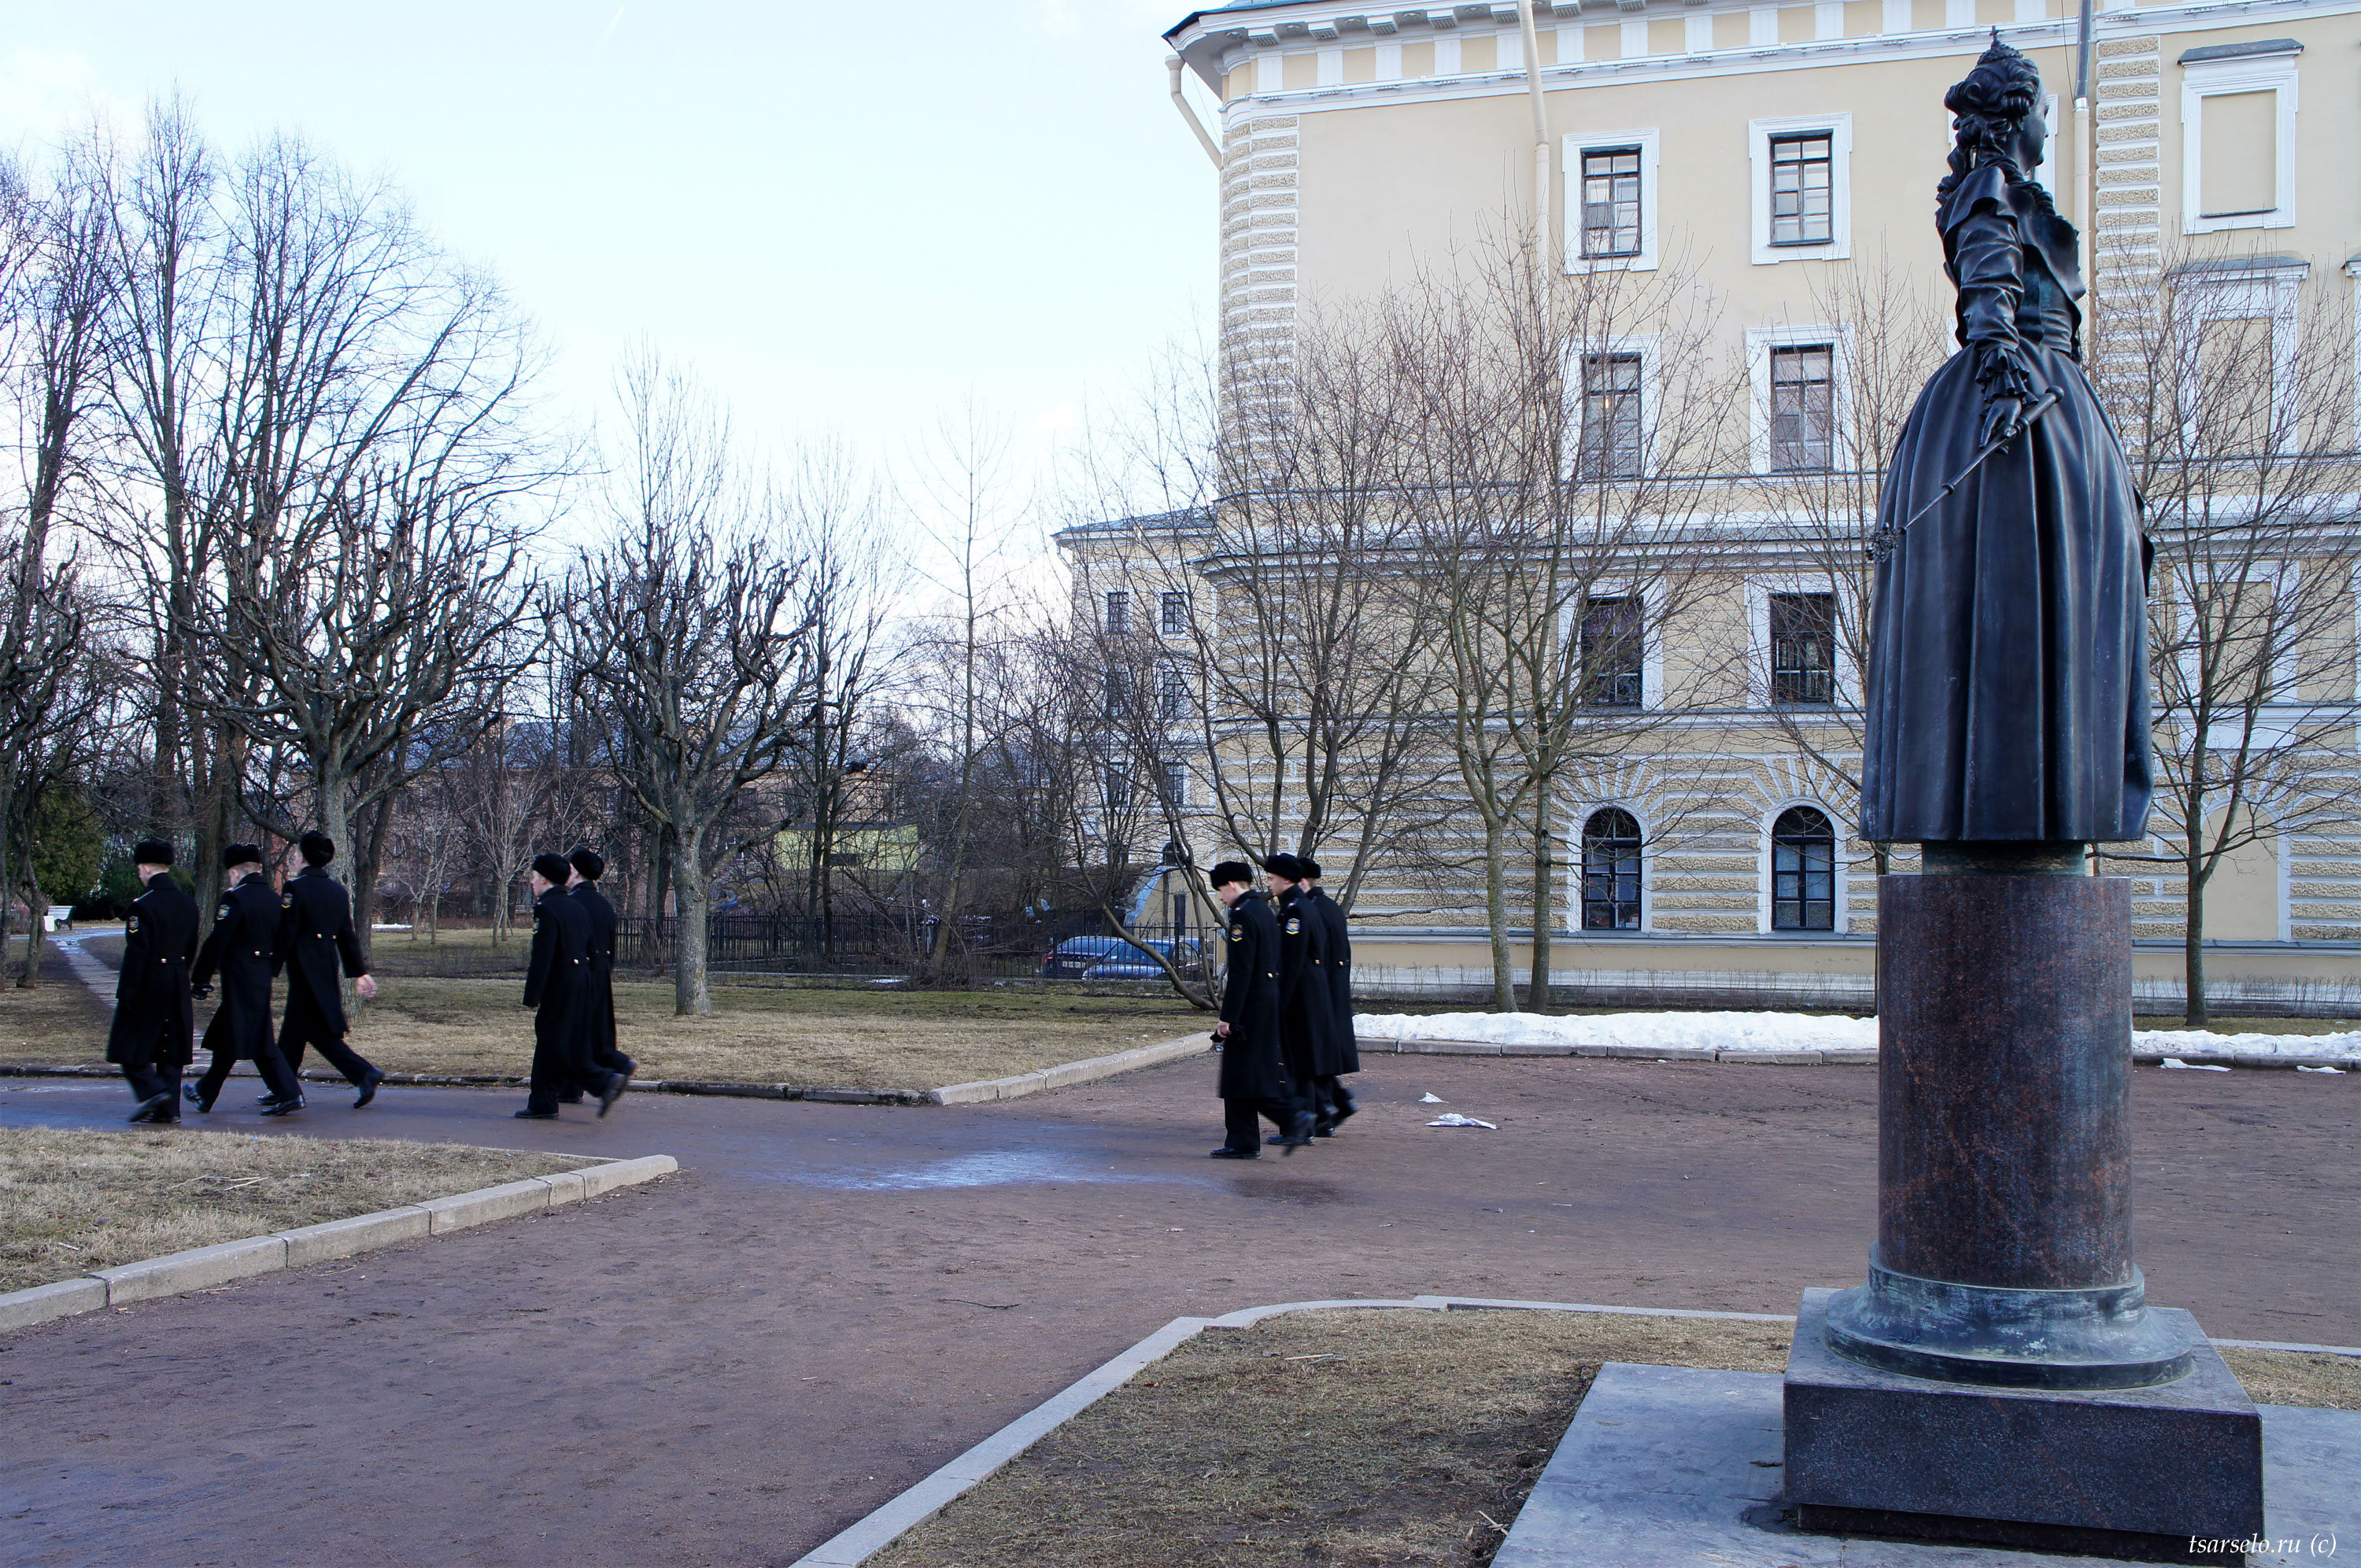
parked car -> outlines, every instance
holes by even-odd
[[[1148,938],[1139,944],[1111,937],[1074,937],[1062,942],[1044,959],[1039,971],[1043,978],[1096,981],[1156,981],[1165,979],[1165,971],[1152,954],[1161,954],[1185,973],[1202,963],[1202,945],[1195,938]]]

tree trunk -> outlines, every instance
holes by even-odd
[[[18,989],[31,989],[37,985],[45,938],[42,916],[47,901],[30,876],[31,856],[27,845],[26,902],[30,917],[27,922],[26,956],[16,983]]]
[[[370,962],[378,900],[377,890],[392,807],[392,796],[385,795],[363,810],[360,828],[352,850],[350,897],[357,937],[364,962]]]
[[[2205,877],[2198,869],[2193,856],[2187,883],[2184,945],[2186,1001],[2184,1021],[2191,1028],[2205,1028],[2210,1021],[2206,997],[2202,940],[2203,926],[2203,903]]]
[[[675,960],[676,1015],[708,1015],[713,1012],[708,971],[708,878],[703,861],[704,829],[679,836],[673,871],[678,907]]]
[[[1550,992],[1554,919],[1554,841],[1553,818],[1554,793],[1550,781],[1546,777],[1535,780],[1534,837],[1532,948],[1526,1009],[1537,1014],[1547,1012]]]
[[[1497,820],[1487,820],[1485,840],[1486,907],[1493,966],[1493,1005],[1496,1012],[1511,1013],[1517,1010],[1513,976],[1512,954],[1508,935],[1506,874],[1505,824]]]

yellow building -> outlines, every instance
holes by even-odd
[[[2054,0],[1823,0],[1797,5],[1653,0],[1461,5],[1379,12],[1281,0],[1194,12],[1165,35],[1176,60],[1218,97],[1220,337],[1234,443],[1263,388],[1300,357],[1311,323],[1466,271],[1484,250],[1536,239],[1553,278],[1670,288],[1710,306],[1709,349],[1686,374],[1728,388],[1719,470],[1656,543],[1679,537],[1695,570],[1677,604],[1590,591],[1563,636],[1633,618],[1627,697],[1634,710],[1682,708],[1630,769],[1592,768],[1548,810],[1559,848],[1555,974],[1609,986],[1857,996],[1872,968],[1876,860],[1851,832],[1846,736],[1861,583],[1797,519],[1831,514],[1829,473],[1878,426],[1864,408],[1865,297],[1949,299],[1931,210],[1951,134],[1941,99],[1997,30],[2037,64],[2053,100],[2048,185],[2088,235],[2100,308],[2092,369],[2101,381],[2157,376],[2158,342],[2191,345],[2182,378],[2262,389],[2263,422],[2301,395],[2336,398],[2334,449],[2355,449],[2361,265],[2361,3],[2104,4],[2094,18],[2089,97],[2075,103],[2077,16]],[[2305,776],[2353,773],[2354,506],[2343,504],[2312,507],[2279,559],[2240,566],[2286,599],[2311,594],[2310,641],[2334,623],[2338,648],[2252,707],[2290,752],[2246,804],[2290,825],[2225,851],[2205,889],[2208,967],[2217,997],[2361,990],[2361,828]],[[1209,543],[1238,503],[1235,483],[1184,514],[1068,531],[1081,616],[1120,636],[1162,639],[1190,663],[1184,619],[1221,606],[1238,555]],[[1357,894],[1362,969],[1462,983],[1490,972],[1481,888],[1409,873],[1398,844],[1376,842]],[[1657,442],[1670,335],[1650,331],[1580,357],[1565,439],[1594,455]],[[2181,973],[2183,883],[2160,839],[2106,868],[2138,879],[2138,974],[2160,1004]],[[1190,840],[1221,848],[1201,784]],[[1832,505],[1856,528],[1859,493]]]

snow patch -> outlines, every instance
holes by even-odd
[[[1518,1013],[1456,1013],[1434,1014],[1355,1014],[1355,1032],[1361,1039],[1382,1042],[1444,1041],[1559,1049],[1618,1047],[1638,1054],[1710,1051],[1727,1054],[1784,1054],[1816,1050],[1873,1051],[1878,1044],[1876,1020],[1785,1013],[1661,1012],[1576,1016],[1549,1016]],[[2163,1030],[2134,1032],[2134,1050],[2140,1055],[2169,1054],[2178,1058],[2233,1056],[2334,1061],[2361,1066],[2361,1032],[2312,1036]]]

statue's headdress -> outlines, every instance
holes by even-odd
[[[1968,76],[1947,91],[1943,104],[1953,113],[1958,142],[1952,166],[1958,173],[1989,162],[2009,159],[2009,143],[2022,121],[2041,103],[2041,85],[2037,68],[2025,55],[2001,39],[1995,27],[1991,43]]]

